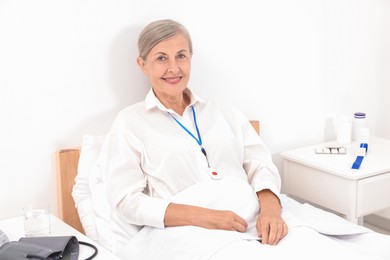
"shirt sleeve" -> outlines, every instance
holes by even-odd
[[[279,172],[275,164],[273,163],[271,155],[268,149],[264,143],[255,131],[248,121],[248,123],[244,122],[242,128],[244,147],[244,155],[243,166],[248,176],[249,182],[256,192],[264,189],[268,189],[272,191],[276,196],[280,197],[281,181]]]
[[[242,164],[247,176],[249,184],[253,187],[256,192],[266,189],[270,190],[280,199],[281,180],[278,169],[272,160],[271,154],[270,152],[258,134],[251,125],[248,118],[240,111],[233,107],[228,105],[223,107],[222,111],[225,115],[225,117],[236,134],[236,138],[240,141],[243,147]]]
[[[114,125],[106,137],[99,159],[106,188],[108,198],[113,208],[119,215],[125,221],[132,224],[152,226],[160,228],[164,228],[164,217],[169,201],[152,197],[147,194],[147,179],[141,168],[142,154],[142,143],[133,135],[128,131],[119,125]]]

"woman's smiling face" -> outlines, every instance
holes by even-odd
[[[183,91],[186,89],[190,77],[191,61],[192,56],[190,52],[188,41],[182,34],[178,34],[173,37],[159,43],[150,50],[145,61],[139,57],[137,61],[144,73],[148,78],[156,96],[160,99],[171,99],[183,95]]]

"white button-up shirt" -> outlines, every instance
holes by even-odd
[[[215,168],[221,176],[235,176],[246,180],[257,191],[268,189],[279,195],[281,181],[277,168],[273,163],[270,153],[245,116],[234,108],[228,105],[221,104],[211,99],[205,101],[198,98],[187,88],[186,93],[190,99],[190,104],[181,116],[162,105],[151,90],[144,101],[137,103],[126,108],[119,113],[105,139],[101,153],[100,162],[109,200],[116,211],[126,222],[138,225],[146,225],[163,228],[165,212],[172,196],[196,183],[211,179],[206,158],[197,141],[180,126],[172,117],[180,121],[193,135],[197,137],[191,106],[195,109],[197,123],[202,141],[211,167]]]

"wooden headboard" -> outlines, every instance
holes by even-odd
[[[72,190],[75,183],[75,178],[77,174],[78,164],[79,159],[80,155],[80,148],[75,148],[71,149],[62,149],[56,152],[57,178],[57,185],[58,207],[59,218],[66,223],[74,228],[80,232],[85,233],[82,227],[76,207],[72,195]]]
[[[80,147],[68,149],[62,149],[56,152],[57,179],[57,183],[59,218],[66,223],[74,228],[80,232],[85,234],[72,196],[72,190],[75,183],[75,178],[77,174],[78,164],[79,159],[80,155]],[[260,133],[260,126],[259,121],[254,120],[250,122],[258,134]]]

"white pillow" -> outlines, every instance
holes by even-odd
[[[104,136],[84,135],[82,143],[78,168],[78,174],[75,179],[75,183],[72,194],[84,229],[87,236],[96,241],[100,244],[115,253],[122,245],[130,240],[134,234],[138,232],[141,227],[129,224],[121,220],[117,214],[112,209],[107,198],[98,159],[102,145],[104,140]]]
[[[72,195],[75,201],[75,205],[78,211],[79,216],[85,232],[87,236],[96,241],[98,241],[98,238],[96,228],[96,222],[95,215],[93,211],[92,200],[92,196],[89,184],[89,176],[92,169],[95,166],[104,137],[102,136],[97,136],[85,135],[81,147],[81,152],[78,164],[78,173],[75,179],[75,184],[73,188]]]

